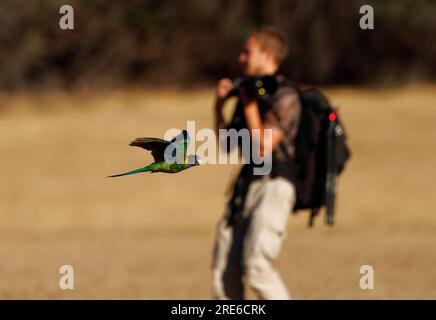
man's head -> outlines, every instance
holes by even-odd
[[[285,34],[280,30],[274,27],[265,27],[251,33],[246,41],[243,49],[239,57],[239,61],[243,68],[246,75],[252,76],[267,75],[275,73],[287,54],[288,50],[288,42]]]

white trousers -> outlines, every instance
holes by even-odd
[[[280,177],[272,179],[265,177],[250,184],[241,217],[235,224],[229,226],[227,220],[230,213],[228,209],[218,225],[213,260],[213,299],[244,299],[244,277],[249,285],[261,299],[290,299],[290,296],[283,282],[273,264],[281,249],[283,241],[286,235],[286,225],[295,201],[295,187],[287,180]]]

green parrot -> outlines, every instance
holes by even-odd
[[[187,151],[190,140],[187,130],[183,130],[181,133],[170,141],[156,138],[138,138],[131,142],[130,146],[140,147],[150,151],[154,159],[154,162],[142,168],[119,174],[108,176],[111,177],[116,177],[144,172],[151,172],[176,173],[200,164],[198,157],[194,155],[187,156]],[[172,159],[176,160],[172,163],[167,163],[165,160],[165,152],[171,152]],[[179,152],[182,147],[183,152]],[[167,150],[168,146],[171,148]]]

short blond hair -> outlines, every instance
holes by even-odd
[[[289,49],[289,45],[287,37],[285,33],[281,29],[271,26],[268,26],[257,29],[249,35],[259,40],[262,50],[270,50],[274,53],[275,59],[278,64],[281,64],[287,56]]]

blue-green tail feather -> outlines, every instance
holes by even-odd
[[[142,168],[134,170],[124,173],[108,176],[109,177],[118,177],[128,175],[144,172],[151,172],[149,168],[147,167],[143,167],[145,168]]]

